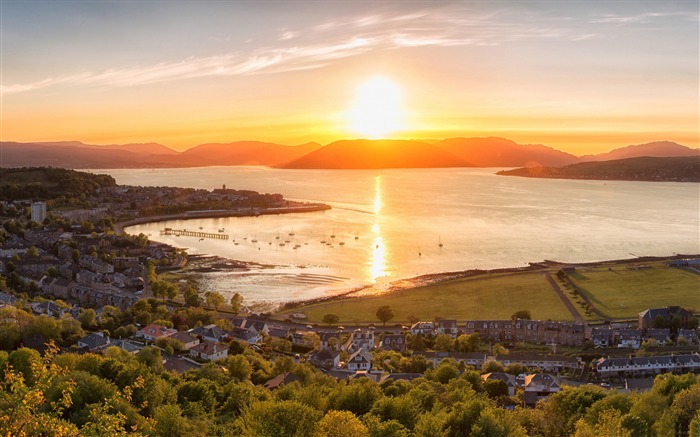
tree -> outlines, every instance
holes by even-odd
[[[527,320],[532,320],[531,312],[528,310],[519,310],[512,314],[511,317],[512,320],[520,319]]]
[[[212,307],[217,311],[219,307],[223,305],[225,301],[222,295],[215,291],[207,291],[205,294],[205,298],[208,305]]]
[[[330,326],[331,325],[339,322],[339,316],[335,314],[326,314],[325,316],[324,314],[322,321]]]
[[[243,297],[237,292],[235,293],[234,293],[230,300],[230,304],[232,309],[232,312],[237,315],[240,311],[243,300]]]
[[[182,415],[182,411],[178,405],[162,405],[155,409],[154,418],[156,422],[155,429],[158,436],[172,436],[176,437],[180,436],[184,436],[189,434],[187,430],[188,422]]]
[[[325,416],[317,424],[314,437],[369,437],[369,432],[366,426],[352,413],[348,411],[342,411],[332,410],[327,412]]]
[[[201,299],[197,291],[193,287],[189,286],[185,289],[183,294],[185,301],[186,305],[192,307],[199,307],[201,304]]]
[[[322,413],[309,406],[296,401],[278,401],[270,400],[255,403],[244,410],[240,418],[244,436],[267,437],[276,437],[280,436],[299,437],[312,435],[317,423],[321,418]]]
[[[455,342],[449,334],[438,334],[434,340],[434,344],[433,348],[438,351],[451,351]]]
[[[482,373],[503,372],[505,371],[503,364],[495,360],[488,360],[483,363],[482,368]]]
[[[666,328],[666,318],[662,315],[657,315],[654,319],[652,323],[653,324],[653,328]]]
[[[386,305],[379,307],[376,313],[376,316],[383,324],[385,326],[387,322],[394,318],[394,314],[393,311],[390,306]]]

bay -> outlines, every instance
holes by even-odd
[[[112,175],[120,185],[173,186],[211,189],[223,186],[280,194],[290,199],[328,203],[333,209],[322,212],[238,218],[201,219],[146,224],[127,228],[127,232],[151,234],[152,239],[188,249],[189,253],[208,254],[261,264],[243,272],[231,271],[208,274],[206,286],[226,293],[241,292],[248,302],[281,302],[331,295],[366,285],[385,288],[393,281],[430,273],[522,266],[546,259],[573,263],[644,256],[669,256],[677,253],[700,254],[700,188],[699,184],[537,179],[497,176],[494,169],[296,170],[284,170],[261,167],[211,167],[172,169],[115,169],[90,171]],[[224,227],[231,240],[202,240],[192,237],[166,237],[158,234],[165,227],[215,232]]]

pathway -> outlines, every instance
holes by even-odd
[[[552,277],[549,272],[544,272],[543,274],[551,286],[558,295],[562,301],[574,318],[576,323],[584,324],[585,322],[583,318],[570,300],[566,296],[563,291]]]

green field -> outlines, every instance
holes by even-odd
[[[648,308],[664,307],[674,305],[679,305],[688,309],[700,310],[700,275],[681,268],[671,268],[660,262],[643,263],[651,268],[645,269],[631,270],[625,265],[606,266],[578,269],[576,273],[570,275],[571,279],[604,315],[611,318],[636,318],[638,313]]]
[[[306,314],[310,322],[320,322],[324,315],[329,313],[338,314],[341,324],[371,322],[378,322],[375,313],[379,306],[390,305],[396,317],[389,323],[406,323],[412,315],[423,320],[431,320],[437,317],[460,320],[489,318],[498,319],[508,319],[516,311],[525,309],[530,310],[534,319],[573,320],[573,318],[546,280],[541,272],[518,273],[485,275],[470,278],[455,280],[377,296],[337,300],[303,307],[285,312],[288,313],[302,312]]]

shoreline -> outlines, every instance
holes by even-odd
[[[119,235],[125,234],[124,228],[149,223],[154,223],[175,220],[185,220],[207,218],[240,217],[253,217],[263,215],[274,215],[294,213],[315,212],[329,210],[333,208],[329,205],[320,203],[309,203],[296,206],[290,206],[270,208],[250,208],[230,210],[190,211],[182,213],[155,216],[141,217],[116,223],[113,230]]]

